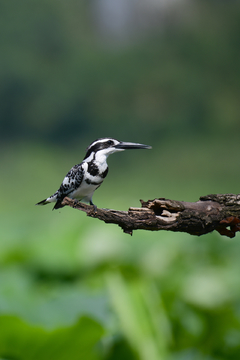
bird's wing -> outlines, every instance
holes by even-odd
[[[68,195],[75,190],[81,185],[83,178],[83,169],[81,165],[81,164],[73,166],[65,177],[58,191],[57,192],[57,201],[62,201],[64,197]]]

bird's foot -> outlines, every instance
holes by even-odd
[[[97,213],[97,207],[94,203],[93,205],[94,213]]]
[[[94,213],[97,213],[97,206],[95,204],[94,205],[92,201],[90,201],[90,205],[92,205],[94,210]]]
[[[74,207],[76,207],[78,203],[78,200],[76,199],[74,199]]]

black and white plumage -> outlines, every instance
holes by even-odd
[[[46,199],[36,204],[37,205],[44,205],[53,202],[55,202],[53,209],[57,209],[62,207],[61,203],[65,196],[82,201],[87,202],[96,207],[91,200],[94,192],[102,183],[108,172],[107,157],[111,154],[128,149],[151,149],[151,146],[135,143],[118,141],[112,138],[101,138],[103,139],[98,139],[89,145],[83,161],[79,164],[72,167],[65,177],[59,189],[52,195]]]

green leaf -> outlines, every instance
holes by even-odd
[[[106,276],[114,309],[118,316],[123,333],[132,347],[138,353],[140,360],[165,360],[168,352],[168,346],[171,339],[170,326],[166,316],[164,307],[154,283],[150,280],[138,278],[129,279],[127,280],[122,276],[120,272],[110,273]]]
[[[31,360],[51,360],[55,359],[62,360],[68,359],[75,360],[96,360],[100,358],[97,349],[97,345],[103,334],[103,328],[96,322],[89,318],[83,317],[73,326],[59,329],[52,331],[47,331],[35,326],[31,326],[20,319],[12,316],[0,316],[0,357],[8,359]]]

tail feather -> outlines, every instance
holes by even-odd
[[[57,196],[54,196],[57,194],[52,195],[52,196],[41,201],[34,205],[45,205],[53,202],[57,202],[56,203],[53,208],[52,210],[61,208],[65,205],[61,205],[61,203],[63,199],[57,199]]]
[[[54,206],[52,210],[54,210],[64,207],[64,205],[61,205],[62,200],[58,200]]]
[[[44,199],[44,200],[39,202],[36,204],[34,205],[45,205],[49,203],[50,202],[46,200],[48,199]]]

